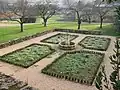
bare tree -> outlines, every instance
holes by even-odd
[[[93,3],[95,4],[94,11],[95,12],[96,12],[100,19],[100,28],[102,28],[103,24],[103,22],[107,14],[111,9],[112,8],[108,6],[110,5],[101,1],[100,3],[96,3],[97,0]]]
[[[37,2],[36,7],[37,5],[38,15],[43,19],[44,23],[44,27],[48,26],[47,25],[48,18],[49,20],[55,13],[57,9],[57,7],[56,2],[54,2],[50,0],[39,0],[41,1]]]
[[[28,17],[29,13],[28,12],[29,4],[27,0],[18,0],[15,2],[11,3],[7,2],[7,7],[5,6],[2,7],[2,11],[5,16],[9,18],[7,19],[13,20],[11,21],[15,21],[19,23],[21,28],[21,32],[25,31],[24,30],[23,26],[24,27],[23,25],[26,17]]]
[[[72,10],[76,12],[77,18],[78,22],[77,20],[78,24],[78,29],[80,29],[81,23],[82,22],[83,10],[85,7],[85,5],[82,1],[78,0],[80,1],[67,0],[66,0],[65,4],[66,2],[66,5],[68,5],[69,10]]]
[[[94,15],[93,11],[93,7],[94,7],[93,3],[89,2],[85,5],[85,8],[83,10],[83,15],[86,17],[89,24],[91,23],[91,20],[93,13]]]

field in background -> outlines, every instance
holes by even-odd
[[[0,26],[0,43],[2,43],[13,39],[18,38],[25,36],[31,35],[36,33],[41,32],[48,30],[50,30],[56,28],[71,29],[77,29],[77,22],[66,22],[68,21],[64,22],[63,21],[61,22],[56,20],[60,19],[60,17],[56,16],[52,17],[48,22],[48,26],[46,27],[43,26],[42,21],[39,17],[36,22],[37,23],[31,24],[25,24],[24,27],[24,32],[21,33],[20,30],[19,23],[18,26],[16,22],[11,22],[10,20],[10,23],[5,23],[6,26]],[[82,23],[81,28],[81,30],[100,30],[102,31],[104,35],[117,36],[119,36],[120,34],[119,32],[118,34],[115,30],[114,26],[112,24],[104,23],[103,28],[104,29],[99,29],[99,23],[94,23],[90,24],[86,23]],[[7,26],[7,24],[11,24],[11,23],[14,25],[12,26]]]

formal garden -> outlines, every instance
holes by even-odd
[[[104,36],[96,35],[100,31],[93,31],[73,32],[73,30],[66,29],[68,30],[63,29],[62,31],[59,29],[56,30],[46,31],[43,33],[39,34],[39,32],[36,36],[36,34],[29,37],[25,37],[17,40],[11,41],[14,43],[9,46],[18,45],[20,41],[22,43],[26,41],[26,38],[28,38],[27,40],[31,42],[31,39],[33,39],[32,44],[25,46],[22,48],[19,47],[20,49],[15,50],[9,53],[7,53],[1,56],[0,59],[3,62],[5,62],[19,67],[28,69],[33,67],[34,65],[35,64],[41,62],[47,62],[46,59],[48,58],[51,63],[47,65],[44,67],[40,66],[41,68],[42,69],[38,71],[41,72],[38,74],[41,74],[60,79],[63,79],[67,81],[75,82],[80,84],[84,84],[90,86],[94,85],[94,81],[102,62],[104,61],[105,52],[102,51],[107,51],[112,39],[114,38],[108,38]],[[7,48],[8,43],[5,43],[4,46],[5,47]],[[93,34],[92,36],[88,34],[90,33],[94,33]],[[86,33],[89,35],[82,34],[81,33]],[[73,45],[70,43],[74,43],[74,47],[73,49]],[[39,38],[43,38],[41,40],[37,39]],[[59,45],[63,44],[63,47]],[[37,44],[36,42],[33,42],[37,40]],[[35,65],[36,67],[37,69],[37,65]],[[2,44],[1,49],[3,46]],[[61,43],[62,42],[63,42],[65,43]],[[95,51],[90,51],[93,50]],[[55,55],[57,54],[58,56]]]
[[[0,90],[120,90],[120,77],[119,73],[120,69],[120,55],[119,51],[120,47],[120,13],[120,7],[119,2],[115,2],[118,0],[96,0],[87,2],[87,0],[74,0],[40,0],[36,1],[30,0],[23,0],[7,1],[1,0],[0,3]]]

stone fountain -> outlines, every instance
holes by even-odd
[[[71,42],[70,38],[69,40],[69,35],[67,31],[67,34],[65,35],[67,35],[65,40],[64,41],[60,41],[59,44],[59,48],[63,50],[72,50],[76,48],[75,43],[73,42]]]

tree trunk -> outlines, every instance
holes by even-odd
[[[103,22],[103,18],[101,16],[100,18],[100,28],[102,29]]]
[[[80,29],[80,24],[78,24],[78,29]]]
[[[90,17],[88,18],[89,22],[88,20],[89,24],[91,24],[91,18]]]
[[[21,32],[23,32],[23,23],[20,23],[21,28]]]
[[[78,29],[80,29],[81,24],[81,20],[78,20]]]
[[[43,19],[44,21],[44,27],[48,26],[47,25],[47,19]]]

